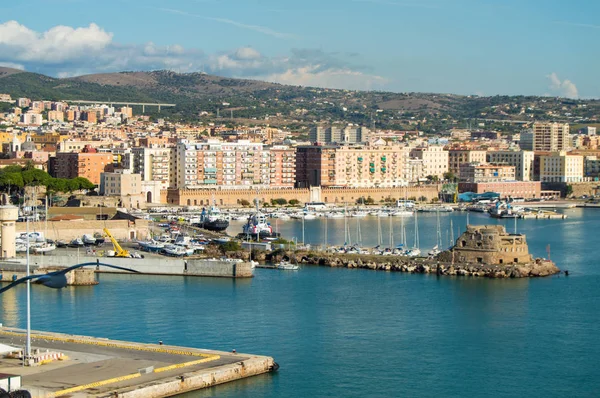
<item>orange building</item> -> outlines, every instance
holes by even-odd
[[[51,164],[51,170],[54,177],[59,178],[70,178],[83,177],[88,179],[94,184],[99,185],[101,173],[113,171],[113,153],[97,153],[92,149],[88,149],[88,152],[75,153],[61,152],[57,153]]]

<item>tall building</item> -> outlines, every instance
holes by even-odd
[[[569,123],[562,124],[556,123],[535,123],[533,126],[533,151],[549,151],[553,152],[567,150],[569,146]]]
[[[293,187],[295,180],[295,149],[285,146],[267,147],[260,143],[254,143],[247,140],[240,140],[236,142],[225,142],[214,140],[210,140],[206,142],[192,142],[182,139],[176,146],[176,187],[181,188],[198,188],[219,186],[232,188],[239,187]]]
[[[389,187],[406,185],[405,174],[405,168],[406,152],[402,146],[394,145],[332,146],[298,146],[296,157],[296,176],[297,186],[303,188],[312,186],[335,187]]]
[[[175,174],[176,166],[174,152],[174,148],[156,148],[136,147],[131,149],[131,159],[124,159],[124,166],[133,171],[133,173],[140,174],[143,181],[152,181],[159,182],[162,189],[164,189],[175,186]]]
[[[82,177],[86,178],[94,184],[99,185],[101,173],[113,171],[113,153],[96,153],[92,148],[87,152],[78,153],[72,152],[57,152],[54,164],[53,176],[57,178],[71,178]]]
[[[474,150],[456,150],[452,149],[448,151],[448,165],[449,171],[456,175],[458,177],[460,177],[460,168],[461,164],[472,163],[478,163],[482,164],[486,162],[486,151]]]
[[[519,181],[529,181],[533,180],[534,160],[534,152],[522,150],[520,151],[493,151],[487,152],[487,162],[500,165],[509,165],[515,167],[515,179]]]
[[[414,148],[410,151],[410,156],[423,161],[423,172],[425,176],[432,175],[442,179],[444,174],[448,171],[449,163],[449,153],[445,150],[443,146],[433,145]]]
[[[368,142],[370,134],[370,130],[368,128],[359,126],[349,125],[342,129],[342,128],[334,126],[327,127],[319,126],[315,126],[310,130],[309,137],[310,142],[315,143],[322,143],[326,144],[337,143],[355,143]]]
[[[583,181],[584,171],[584,160],[583,156],[577,155],[569,155],[564,151],[556,152],[545,156],[541,156],[540,161],[540,182],[579,182]]]

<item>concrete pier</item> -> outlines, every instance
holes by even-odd
[[[0,373],[22,376],[22,389],[28,390],[34,397],[92,397],[157,398],[171,396],[273,371],[277,366],[272,357],[173,346],[158,344],[145,344],[91,337],[44,332],[32,332],[32,348],[42,351],[59,352],[63,354],[63,359],[32,367],[23,367],[20,359],[0,358]],[[19,348],[24,346],[25,334],[23,330],[8,328],[0,328],[0,344]]]

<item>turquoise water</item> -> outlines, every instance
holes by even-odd
[[[568,210],[568,220],[520,220],[518,230],[527,234],[532,253],[544,257],[549,243],[552,258],[572,275],[528,280],[492,280],[308,267],[294,273],[260,269],[252,280],[101,275],[99,286],[54,290],[38,286],[33,287],[32,328],[139,341],[173,344],[272,355],[281,366],[280,372],[189,394],[185,397],[396,397],[597,397],[600,392],[600,377],[597,366],[600,361],[600,267],[596,261],[599,243],[600,210]],[[24,327],[25,287],[0,295],[3,324]],[[436,214],[419,217],[421,247],[430,248],[436,240]],[[306,221],[305,240],[320,244],[324,227],[321,221]],[[377,219],[361,219],[363,241],[377,242]],[[283,235],[301,237],[301,222],[289,221],[278,225]],[[455,228],[464,228],[467,215],[458,213],[441,217],[442,230],[452,219]],[[336,229],[330,219],[327,235],[333,240],[344,237],[343,226]],[[471,224],[496,223],[483,215],[470,214]],[[515,225],[508,221],[509,231]]]

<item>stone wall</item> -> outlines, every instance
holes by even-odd
[[[594,182],[568,183],[543,183],[542,186],[545,190],[552,190],[561,192],[561,197],[566,197],[566,189],[567,185],[571,185],[573,190],[572,195],[574,197],[580,197],[584,195],[590,196],[592,195],[596,195],[600,186],[600,181]]]
[[[65,240],[69,241],[85,234],[90,234],[99,233],[104,235],[103,229],[106,227],[117,240],[146,239],[149,232],[149,228],[148,221],[140,219],[133,222],[126,220],[116,220],[96,221],[84,220],[48,222],[46,239]],[[45,222],[29,222],[29,232],[37,231],[46,234],[46,227]],[[26,223],[16,223],[16,228],[17,234],[26,232]]]
[[[371,198],[377,203],[387,199],[419,198],[425,197],[427,201],[438,198],[440,186],[436,185],[424,185],[420,186],[387,188],[321,188],[320,200],[315,200],[313,191],[312,199],[310,189],[241,189],[221,190],[197,189],[167,190],[167,204],[185,206],[205,206],[211,204],[214,198],[218,206],[239,206],[241,200],[246,200],[251,203],[257,198],[262,202],[269,202],[273,199],[283,198],[289,201],[295,199],[303,203],[310,201],[320,201],[331,204],[341,204],[345,203],[354,204],[360,197]]]
[[[81,268],[68,273],[65,275],[67,279],[67,285],[80,286],[96,285],[98,282],[96,281],[94,269],[90,268],[85,269]],[[26,276],[26,265],[8,262],[6,263],[0,263],[0,281],[5,282],[11,282],[16,279],[19,279]],[[62,269],[65,267],[39,266],[33,266],[31,270],[30,270],[32,274],[44,274]]]

